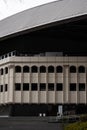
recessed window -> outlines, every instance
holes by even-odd
[[[71,66],[70,69],[70,73],[76,73],[76,67],[75,66]]]
[[[8,89],[8,84],[5,84],[5,91],[9,90]]]
[[[33,73],[37,73],[38,71],[38,70],[37,66],[32,66],[31,69],[32,74]]]
[[[48,73],[54,73],[54,66],[49,66],[48,69]]]
[[[46,84],[44,83],[40,83],[40,91],[46,91]]]
[[[62,73],[63,71],[63,67],[61,66],[57,66],[56,69],[57,74],[58,73]]]
[[[6,58],[9,56],[6,54],[5,57]]]
[[[11,56],[11,52],[7,55],[9,55],[10,58]]]
[[[37,91],[38,89],[37,84],[36,83],[32,83],[31,86],[31,90],[33,91]]]
[[[85,73],[85,67],[83,66],[79,66],[78,71],[80,73]]]
[[[4,59],[4,55],[3,54],[2,59]]]
[[[79,86],[79,91],[85,91],[85,83],[80,83]]]
[[[15,89],[16,91],[20,91],[21,89],[21,84],[19,83],[15,83]]]
[[[76,91],[76,83],[71,83],[70,86],[70,91]]]
[[[12,56],[15,56],[16,55],[16,51],[13,51],[12,54]]]
[[[24,66],[23,69],[23,73],[29,73],[29,67],[28,66]]]
[[[40,73],[45,73],[46,71],[46,67],[44,66],[40,66]]]
[[[3,92],[3,85],[1,85],[1,92]]]
[[[61,83],[57,83],[56,86],[56,91],[63,91],[63,84]]]
[[[15,72],[17,73],[21,73],[21,67],[19,66],[15,66]]]
[[[9,73],[8,72],[8,67],[5,67],[5,74]]]
[[[1,75],[3,75],[3,68],[1,68]]]
[[[28,91],[29,89],[29,83],[23,83],[23,91]]]
[[[54,91],[54,84],[52,83],[48,83],[48,91]]]

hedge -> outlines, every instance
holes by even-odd
[[[67,126],[65,126],[64,130],[87,130],[87,121],[85,122],[78,122],[70,124]]]

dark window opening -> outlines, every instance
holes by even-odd
[[[75,66],[71,66],[70,69],[70,73],[76,73],[76,67]]]
[[[38,88],[36,83],[32,83],[31,86],[31,90],[33,91],[37,91]]]
[[[9,54],[9,57],[11,57],[11,51]]]
[[[40,69],[40,73],[45,73],[46,71],[46,67],[45,66],[41,66]]]
[[[17,73],[21,73],[21,67],[20,66],[16,66],[15,69],[16,74]]]
[[[85,73],[85,67],[84,66],[80,66],[78,69],[78,72],[81,73]]]
[[[12,56],[16,55],[15,54],[15,52],[12,52]]]
[[[54,67],[53,66],[49,66],[48,69],[48,73],[54,73]]]
[[[56,91],[63,91],[63,84],[61,83],[57,83],[56,86]]]
[[[21,84],[20,83],[16,83],[15,85],[15,89],[16,91],[20,91],[21,89]]]
[[[26,73],[30,72],[29,71],[29,67],[28,66],[24,66],[23,68],[23,72]]]
[[[9,73],[8,72],[8,68],[6,66],[5,70],[5,74]]]
[[[29,89],[29,83],[23,83],[23,91],[28,91]]]
[[[48,91],[54,91],[54,84],[52,83],[48,83]]]
[[[40,83],[40,91],[46,91],[46,84],[44,83]]]
[[[9,56],[6,54],[5,57],[6,58]]]
[[[76,83],[71,83],[70,86],[70,91],[76,91]]]
[[[1,70],[1,75],[3,75],[3,67]]]
[[[38,71],[38,70],[37,66],[32,66],[31,69],[32,74],[33,73],[37,73]]]
[[[56,69],[57,74],[58,73],[62,73],[63,71],[63,67],[61,66],[57,66]]]
[[[2,59],[4,59],[4,55],[3,54]]]
[[[3,92],[3,85],[1,85],[1,92]]]
[[[85,83],[80,83],[79,86],[79,91],[85,91]]]
[[[5,91],[9,90],[8,89],[8,84],[5,84]]]

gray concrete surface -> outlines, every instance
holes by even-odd
[[[13,117],[5,118],[7,117],[3,118],[1,116],[0,121],[0,130],[63,130],[62,125],[63,124],[57,123],[48,123],[48,119],[47,118],[43,118],[37,117],[38,118],[33,117],[35,118],[31,117],[33,118],[29,117],[19,117],[21,118],[17,117]]]

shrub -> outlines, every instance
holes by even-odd
[[[86,122],[87,120],[87,115],[83,115],[81,116],[80,117],[80,121],[82,122]]]
[[[69,126],[66,126],[64,130],[87,130],[87,122],[76,122],[78,123],[74,123],[67,125]]]

